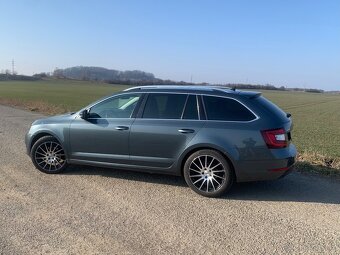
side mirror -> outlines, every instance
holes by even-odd
[[[81,111],[79,115],[81,116],[79,117],[85,120],[88,119],[89,113],[87,109],[86,109],[82,111]]]

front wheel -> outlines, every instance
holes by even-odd
[[[183,171],[184,177],[186,182],[191,189],[197,193],[204,196],[209,197],[216,197],[220,196],[230,188],[233,182],[232,176],[232,171],[228,163],[224,157],[218,152],[213,150],[201,150],[194,153],[186,160]]]
[[[31,158],[33,163],[37,169],[45,173],[51,174],[55,173],[59,173],[63,171],[67,166],[65,152],[61,144],[52,136],[46,136],[37,140],[33,146],[31,150]]]

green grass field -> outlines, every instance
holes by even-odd
[[[293,141],[301,154],[310,155],[311,159],[306,160],[326,160],[339,163],[340,155],[340,95],[330,94],[320,94],[300,92],[262,91],[265,96],[286,111],[292,114],[294,123],[293,136]],[[26,82],[13,81],[9,82],[0,82],[0,102],[12,104],[33,109],[38,111],[55,113],[65,111],[75,111],[103,96],[128,88],[126,85],[110,85],[101,83],[65,80],[44,80],[46,81]],[[44,106],[51,106],[44,110]],[[37,104],[36,109],[33,104]],[[56,110],[51,112],[51,108]]]
[[[77,110],[99,98],[130,87],[125,85],[112,85],[101,83],[83,81],[63,80],[42,80],[40,81],[8,81],[4,82],[0,81],[0,99],[20,100],[24,103],[41,102],[58,107],[60,110],[71,111]]]
[[[320,94],[301,92],[264,91],[263,90],[263,95],[278,105],[284,110],[292,114],[294,124],[293,131],[293,140],[300,152],[310,152],[319,153],[326,156],[335,157],[340,157],[340,95],[328,94]]]

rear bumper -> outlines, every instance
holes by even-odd
[[[288,148],[280,149],[274,149],[269,151],[271,156],[264,159],[251,160],[241,161],[237,162],[237,166],[235,166],[235,171],[237,182],[257,181],[268,180],[272,180],[276,179],[281,178],[294,171],[294,167],[296,159],[297,152],[295,146],[291,143]]]
[[[295,170],[295,163],[289,167],[288,170],[287,170],[278,178],[282,178],[289,174]]]
[[[268,180],[273,180],[281,178],[294,171],[295,157],[289,157],[284,159],[278,160],[251,161],[243,162],[239,168],[236,172],[237,182],[259,181]]]

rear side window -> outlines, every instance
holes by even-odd
[[[143,118],[160,119],[181,119],[187,96],[186,94],[171,94],[151,93],[148,97],[144,110],[143,114]]]
[[[252,120],[256,118],[256,116],[244,106],[236,100],[227,98],[211,96],[203,96],[204,102],[208,120],[234,121],[248,121]]]
[[[182,118],[185,119],[190,119],[197,120],[199,119],[198,114],[197,102],[196,97],[195,95],[190,95],[187,100],[185,107]]]

